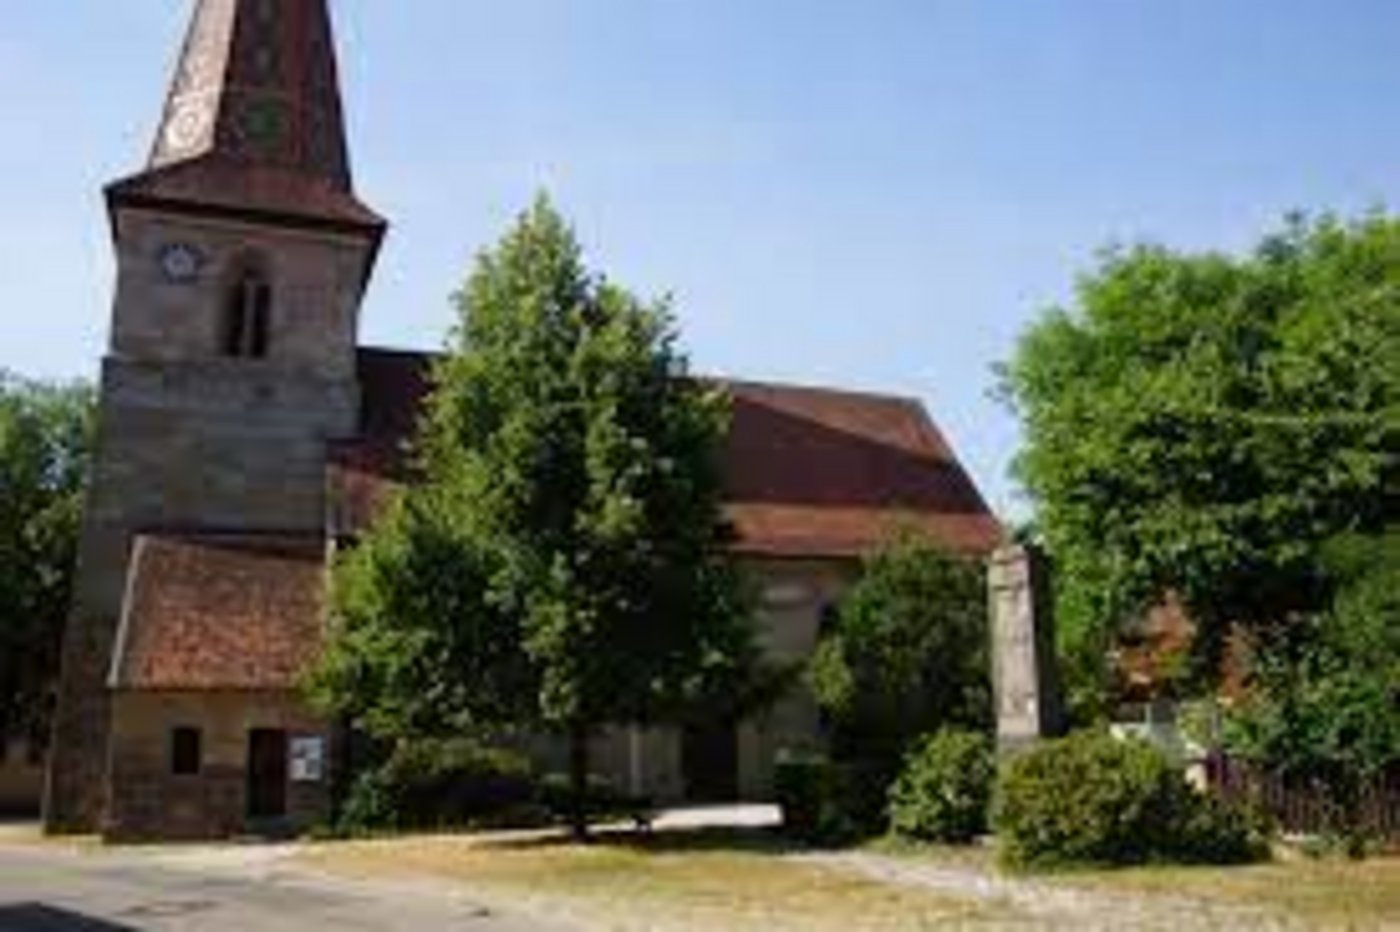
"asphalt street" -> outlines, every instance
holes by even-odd
[[[367,932],[418,932],[441,929],[474,932],[551,932],[549,927],[533,921],[501,915],[440,884],[366,883],[330,878],[295,867],[273,849],[195,849],[184,851],[132,849],[79,849],[37,844],[7,844],[0,838],[0,932],[128,932],[132,930],[195,930],[213,932],[286,932],[293,930],[363,930]]]

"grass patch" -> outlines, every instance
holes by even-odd
[[[95,835],[46,835],[41,824],[37,821],[8,821],[0,820],[0,847],[39,847],[57,850],[90,851],[100,849],[103,845],[102,839]]]
[[[990,873],[998,871],[997,852],[992,839],[968,845],[954,845],[910,840],[891,834],[870,840],[863,844],[859,849],[874,854],[932,862],[940,866],[973,870]]]
[[[1242,867],[1147,867],[1085,873],[1055,880],[1066,884],[1083,885],[1099,890],[1185,897],[1209,902],[1262,907],[1313,928],[1371,929],[1400,923],[1400,858],[1390,857],[1358,862],[1297,860]]]
[[[339,873],[380,878],[430,875],[461,882],[470,893],[502,908],[573,920],[576,924],[613,929],[681,929],[772,930],[919,929],[946,923],[953,926],[983,919],[984,904],[926,891],[896,888],[830,868],[782,857],[788,850],[784,843],[765,832],[663,832],[650,836],[610,835],[589,846],[575,846],[553,834],[501,837],[444,837],[322,845],[307,849],[303,857],[313,866]]]
[[[722,929],[737,932],[791,930],[877,930],[977,927],[1080,928],[1102,921],[1121,921],[1122,927],[1366,929],[1400,927],[1400,858],[1379,858],[1364,862],[1291,860],[1246,867],[1140,867],[1115,870],[1089,869],[1031,876],[1000,872],[991,846],[948,847],[879,839],[855,854],[939,869],[934,885],[871,876],[859,869],[804,857],[776,834],[752,830],[664,831],[645,837],[626,832],[604,833],[595,844],[577,847],[556,831],[348,842],[309,846],[300,855],[310,866],[347,876],[380,879],[435,877],[460,883],[469,896],[507,912],[528,913],[582,927],[623,930]],[[971,891],[981,878],[1003,885],[990,894]]]
[[[1173,901],[1256,909],[1287,922],[1308,928],[1329,929],[1400,928],[1400,856],[1380,857],[1364,861],[1306,859],[1295,855],[1267,864],[1240,866],[1175,866],[1153,865],[1116,869],[1084,867],[1030,874],[1000,870],[993,846],[956,847],[918,844],[883,838],[866,846],[872,852],[948,868],[969,869],[1057,889],[1083,890],[1149,905],[1169,906]],[[1182,928],[1193,928],[1189,920],[1183,920]]]

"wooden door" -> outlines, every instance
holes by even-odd
[[[286,816],[288,769],[288,745],[286,731],[273,729],[256,729],[249,732],[247,777],[247,813],[250,820],[276,819]]]

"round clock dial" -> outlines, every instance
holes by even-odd
[[[167,122],[164,134],[164,143],[167,148],[176,152],[182,152],[198,146],[203,140],[211,121],[210,109],[206,101],[188,101],[178,105]]]
[[[196,247],[181,243],[165,245],[160,251],[159,260],[161,271],[166,280],[173,283],[186,283],[196,279],[203,264],[203,256]]]

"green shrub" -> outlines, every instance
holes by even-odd
[[[850,768],[819,757],[802,757],[780,760],[776,765],[774,778],[775,794],[782,812],[783,830],[797,839],[813,844],[838,845],[852,842],[865,833],[856,802],[856,781]]]
[[[389,830],[417,830],[462,827],[486,822],[497,824],[518,814],[521,821],[534,821],[527,816],[537,807],[537,785],[527,760],[514,752],[482,746],[469,740],[424,741],[401,741],[382,765],[362,773],[353,784],[338,819],[341,830],[354,833]]]
[[[357,775],[351,785],[334,822],[334,829],[328,834],[352,836],[397,828],[399,820],[392,790],[379,769],[371,769]]]
[[[1196,792],[1160,750],[1140,741],[1119,741],[1103,733],[1086,732],[1040,745],[1012,761],[1004,770],[997,785],[994,820],[1006,861],[1015,866],[1052,866],[1064,864],[1122,865],[1158,861],[1197,863],[1236,863],[1260,858],[1266,851],[1253,825],[1241,814]]]
[[[652,808],[653,804],[649,797],[633,795],[622,790],[609,780],[597,774],[589,774],[585,794],[585,809],[591,819],[627,818]],[[540,801],[544,809],[557,819],[566,819],[572,811],[573,799],[569,776],[563,773],[550,773],[540,781]]]
[[[860,798],[870,804],[870,822],[883,823],[889,786],[900,772],[906,754],[920,737],[946,726],[977,727],[990,724],[991,703],[988,691],[987,608],[984,573],[980,566],[945,551],[914,527],[903,527],[885,546],[865,559],[859,579],[824,623],[819,641],[807,667],[807,682],[825,718],[832,759],[852,765],[871,792],[861,791]]]
[[[1269,842],[1273,829],[1264,816],[1242,806],[1228,803],[1216,797],[1202,795],[1192,790],[1192,803],[1187,809],[1178,836],[1175,859],[1187,863],[1224,865],[1251,863],[1267,859],[1270,855]]]
[[[906,759],[905,767],[889,793],[889,817],[891,829],[898,835],[917,840],[965,844],[987,830],[989,805],[996,772],[995,753],[990,739],[982,733],[952,729],[944,729],[920,741]]]

